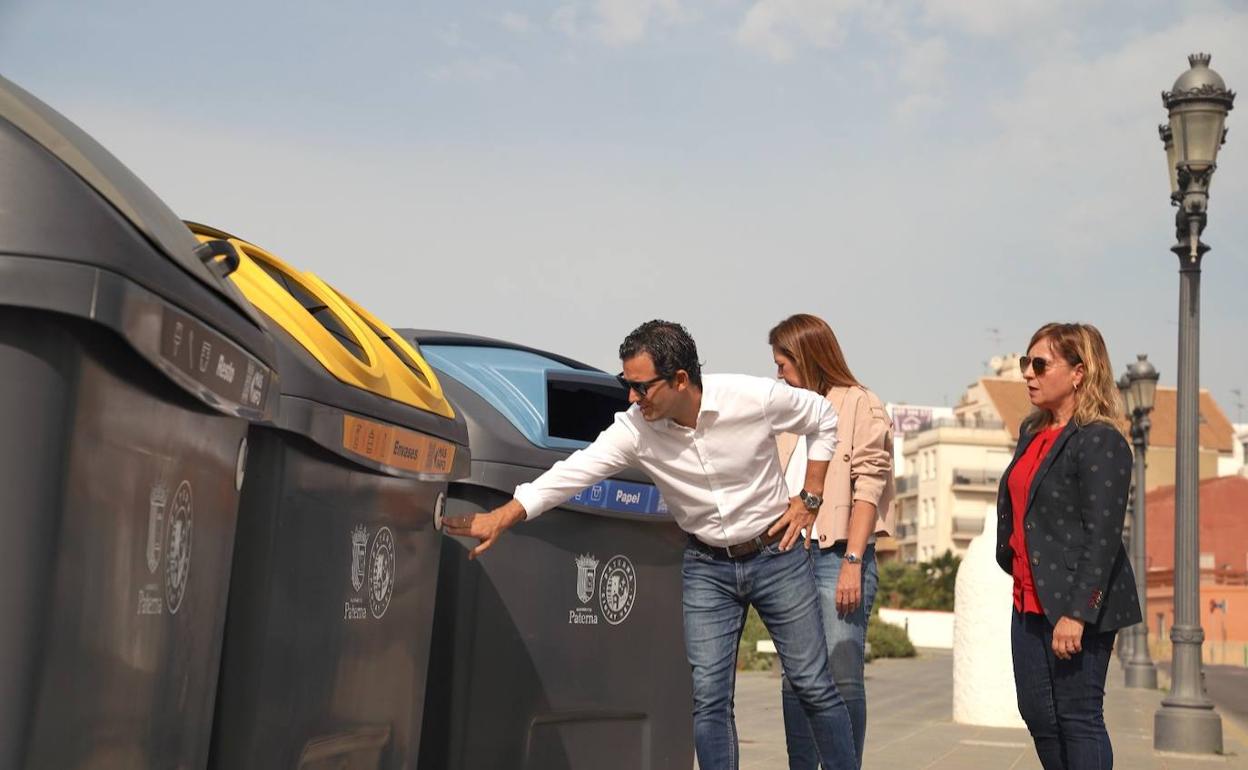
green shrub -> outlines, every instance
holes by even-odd
[[[901,627],[881,621],[878,615],[874,614],[869,618],[867,640],[870,645],[872,658],[893,658],[914,657],[916,653],[905,629]]]
[[[871,658],[894,658],[913,657],[917,654],[904,628],[884,622],[878,618],[878,605],[869,620],[867,639],[870,646]],[[774,653],[757,653],[757,641],[770,638],[756,611],[751,607],[748,613],[739,648],[737,665],[738,670],[749,671],[769,670],[775,665],[779,665]]]

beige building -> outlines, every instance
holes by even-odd
[[[894,510],[893,521],[900,523],[906,497],[902,494],[906,478],[910,472],[907,467],[905,450],[906,436],[919,434],[930,428],[934,421],[952,418],[953,412],[952,407],[908,404],[888,403],[886,408],[894,426],[894,473],[897,483],[898,495],[894,496],[892,503]],[[913,554],[903,554],[898,532],[894,537],[883,538],[877,541],[877,558],[882,561],[906,558],[914,562]]]
[[[994,507],[1001,474],[1011,461],[1013,441],[1000,420],[978,420],[955,417],[935,420],[929,429],[907,435],[905,445],[907,475],[898,479],[898,555],[904,562],[928,561],[948,550],[963,556],[972,538],[981,533],[986,509]]]

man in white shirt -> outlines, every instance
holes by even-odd
[[[475,558],[488,549],[506,529],[564,502],[579,491],[630,467],[645,471],[660,490],[676,522],[690,535],[682,568],[685,639],[693,676],[695,745],[699,766],[705,770],[739,767],[733,704],[737,648],[749,604],[755,606],[774,640],[784,671],[808,716],[824,769],[857,767],[849,714],[831,676],[809,551],[809,533],[820,505],[826,471],[835,447],[837,416],[825,398],[811,391],[792,388],[780,381],[741,375],[707,375],[704,384],[695,343],[681,325],[653,320],[635,329],[619,348],[631,406],[590,445],[560,462],[532,483],[519,485],[512,501],[488,513],[446,518],[446,532],[480,540],[468,557]],[[790,499],[773,437],[783,431],[807,436],[807,482],[800,496]]]

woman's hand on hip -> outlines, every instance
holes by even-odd
[[[862,563],[852,563],[842,560],[839,571],[835,597],[835,604],[838,614],[843,616],[851,614],[858,609],[862,602]]]
[[[1068,660],[1081,651],[1081,644],[1084,622],[1067,616],[1062,616],[1054,627],[1052,642],[1052,648],[1056,657],[1064,660]]]

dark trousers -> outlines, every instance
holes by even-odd
[[[1031,735],[1044,770],[1111,770],[1113,766],[1112,746],[1103,719],[1104,688],[1116,631],[1102,632],[1086,626],[1082,639],[1082,651],[1068,660],[1059,660],[1052,651],[1053,626],[1044,615],[1014,611],[1011,631],[1014,674],[1019,710]]]

